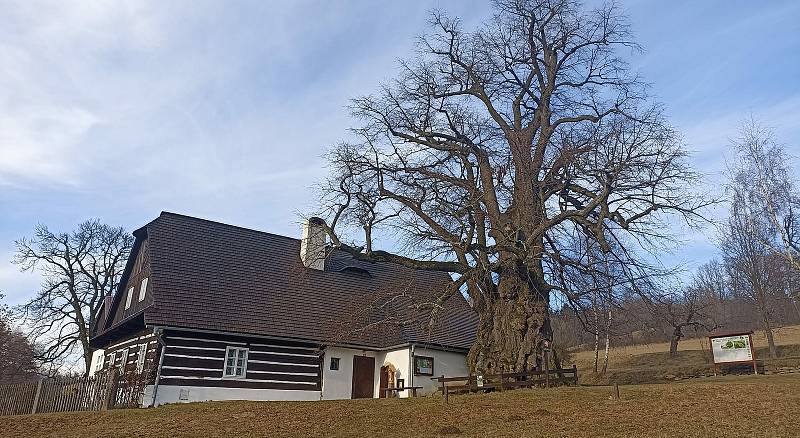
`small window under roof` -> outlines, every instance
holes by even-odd
[[[347,273],[348,274],[355,275],[367,278],[371,278],[372,276],[369,271],[363,268],[355,266],[347,266],[340,269],[339,272]]]

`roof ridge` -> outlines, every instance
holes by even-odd
[[[291,240],[299,242],[301,239],[269,232],[245,227],[224,222],[207,219],[183,214],[166,211],[162,211],[159,216],[159,218],[163,216],[172,216],[204,222],[238,229],[262,234],[274,237],[277,237]]]

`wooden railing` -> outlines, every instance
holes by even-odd
[[[0,415],[11,415],[53,412],[87,411],[137,407],[141,406],[144,389],[147,383],[146,377],[141,374],[133,374],[119,375],[115,370],[89,377],[55,378],[42,379],[36,382],[6,385],[0,386]]]
[[[562,385],[578,385],[578,373],[577,368],[574,364],[571,368],[567,368],[548,370],[539,370],[516,373],[504,373],[489,375],[454,376],[448,377],[443,375],[431,379],[438,382],[446,402],[450,394],[454,394],[495,390],[500,391],[525,387],[546,387]]]

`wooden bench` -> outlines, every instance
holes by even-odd
[[[430,378],[438,382],[445,402],[447,402],[450,394],[458,394],[482,391],[487,392],[496,390],[513,389],[524,387],[532,387],[536,386],[547,387],[559,385],[578,385],[578,373],[577,368],[574,364],[571,368],[567,368],[548,370],[536,370],[528,372],[514,373],[503,373],[491,375],[476,376],[472,375],[447,377],[443,376]]]
[[[409,390],[412,397],[417,397],[417,390],[424,388],[420,386],[407,386],[405,387],[383,388],[379,388],[379,394],[386,396],[390,393],[397,393],[398,395],[402,391]]]

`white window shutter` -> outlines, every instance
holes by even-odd
[[[146,295],[147,287],[148,283],[148,279],[146,276],[142,281],[140,288],[139,295],[139,302],[143,301]]]
[[[126,310],[130,308],[134,291],[134,287],[130,287],[126,298],[125,307]]]

